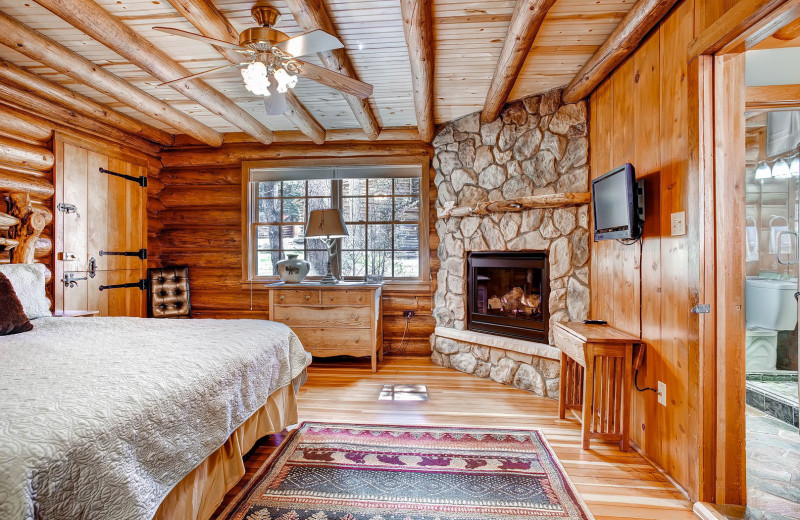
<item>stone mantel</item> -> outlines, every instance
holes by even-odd
[[[515,352],[522,354],[551,359],[559,361],[560,357],[560,350],[552,345],[520,339],[467,330],[462,330],[444,327],[436,327],[434,335],[438,337],[451,339],[462,342]]]

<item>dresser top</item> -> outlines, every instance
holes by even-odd
[[[340,282],[336,284],[324,284],[317,282],[309,282],[293,283],[275,282],[277,283],[265,284],[268,289],[338,289],[342,290],[351,289],[373,289],[382,287],[384,284],[376,283],[350,282]]]
[[[556,326],[577,337],[583,342],[592,343],[642,343],[641,339],[607,325],[586,324],[579,322],[572,322],[564,323],[558,322]]]

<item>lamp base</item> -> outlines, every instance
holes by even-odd
[[[333,274],[331,264],[331,258],[333,255],[333,240],[328,239],[328,250],[329,254],[327,264],[327,271],[324,277],[320,281],[321,284],[327,284],[331,285],[340,283],[339,281]]]

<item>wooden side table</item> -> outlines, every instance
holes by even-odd
[[[57,310],[53,313],[53,317],[92,317],[99,314],[101,312],[98,310]]]
[[[561,371],[559,405],[559,417],[564,420],[567,410],[571,411],[582,424],[582,449],[589,449],[590,439],[619,440],[621,451],[629,451],[632,365],[633,344],[641,343],[641,339],[605,325],[588,325],[581,323],[557,323],[554,332],[555,346],[561,350]],[[579,409],[583,410],[579,416],[575,411]]]

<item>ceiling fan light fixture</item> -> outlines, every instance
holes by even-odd
[[[263,62],[253,62],[241,70],[241,74],[247,89],[255,95],[268,96],[270,95],[269,88],[269,80],[267,68]]]
[[[294,88],[297,84],[299,78],[295,75],[291,75],[283,68],[278,68],[274,70],[273,75],[277,82],[277,91],[280,93],[286,93],[290,89]]]

